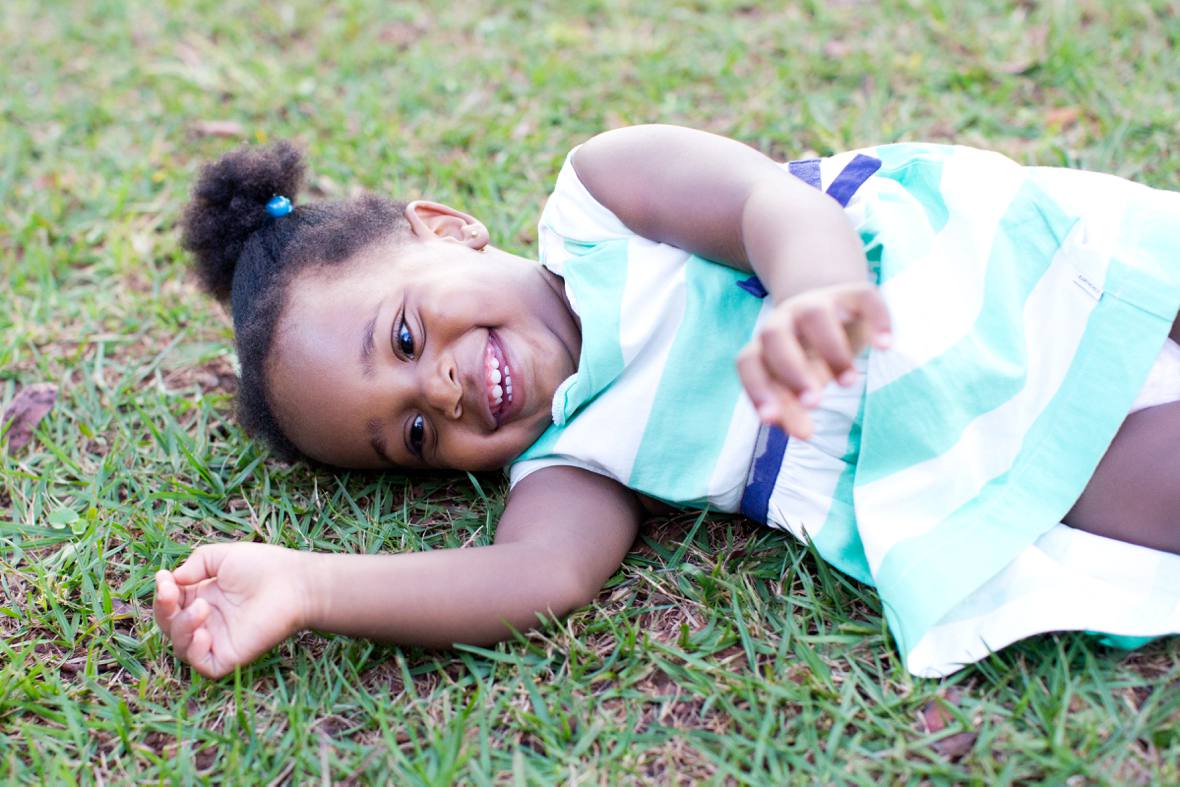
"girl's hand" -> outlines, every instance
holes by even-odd
[[[156,575],[155,619],[177,655],[206,677],[217,678],[248,662],[303,627],[307,614],[308,599],[302,585],[308,554],[275,546],[242,542],[201,546],[175,571],[160,570]]]
[[[809,439],[813,431],[808,411],[819,403],[821,390],[833,379],[848,387],[857,380],[853,360],[870,340],[880,350],[888,347],[890,340],[890,320],[887,308],[877,288],[865,281],[823,287],[800,293],[778,304],[753,339],[738,355],[738,369],[741,380],[764,423],[778,425],[796,439]]]

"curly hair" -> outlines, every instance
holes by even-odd
[[[289,214],[276,218],[267,213],[266,203],[277,194],[294,200],[304,179],[305,167],[302,155],[291,143],[279,142],[267,147],[244,147],[226,154],[202,169],[182,219],[182,246],[193,254],[196,273],[203,288],[231,310],[241,377],[238,392],[238,419],[248,433],[265,441],[277,455],[288,460],[305,458],[283,431],[272,409],[265,372],[276,329],[286,304],[287,288],[299,272],[314,267],[346,265],[372,244],[408,235],[409,224],[404,215],[405,204],[370,194],[352,200],[298,205]]]

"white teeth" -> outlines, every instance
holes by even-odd
[[[513,389],[511,373],[507,363],[502,363],[495,353],[493,346],[489,342],[485,356],[485,366],[488,401],[494,412],[504,405],[505,397],[510,404],[513,399]]]

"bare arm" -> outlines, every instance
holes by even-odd
[[[481,644],[506,639],[513,629],[526,630],[538,624],[538,614],[559,616],[590,602],[618,567],[635,538],[642,512],[634,494],[607,478],[572,467],[543,468],[523,480],[512,490],[492,546],[392,555],[317,555],[314,598],[319,599],[307,621],[307,627],[382,640],[443,647],[458,642]]]
[[[735,141],[692,129],[655,125],[618,129],[595,137],[578,150],[573,162],[577,174],[589,191],[636,233],[757,274],[777,306],[735,361],[743,384],[764,423],[775,423],[797,438],[809,439],[812,427],[807,409],[818,404],[823,387],[834,379],[847,386],[855,383],[854,356],[870,341],[882,348],[889,344],[890,319],[882,297],[867,280],[867,265],[859,239],[837,202],[799,180],[764,155]]]
[[[536,627],[540,615],[559,616],[589,602],[619,565],[634,540],[643,513],[636,495],[609,479],[573,468],[546,468],[524,479],[512,490],[493,546],[391,555],[342,555],[301,552],[263,544],[233,543],[202,546],[178,569],[157,574],[156,619],[178,656],[206,676],[218,677],[252,660],[295,631],[310,628],[406,644],[448,646],[457,642],[484,644],[508,638],[513,631]]]
[[[864,282],[866,268],[860,243],[844,213],[835,201],[795,177],[765,155],[737,141],[698,130],[668,125],[647,125],[617,129],[596,136],[579,149],[573,162],[576,173],[593,195],[636,233],[742,269],[756,272],[772,296],[779,301],[808,289],[845,282]]]

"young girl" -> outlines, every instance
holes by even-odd
[[[495,641],[588,603],[618,567],[652,505],[736,511],[809,540],[833,565],[878,588],[908,670],[920,675],[944,675],[1023,636],[1073,628],[1142,638],[1180,631],[1180,240],[1180,197],[1103,175],[1017,165],[999,155],[958,147],[903,144],[781,166],[737,142],[685,128],[646,125],[603,133],[570,153],[540,221],[540,264],[494,248],[485,225],[458,209],[428,201],[396,203],[371,195],[343,203],[290,206],[302,178],[302,161],[289,145],[238,150],[204,170],[184,218],[184,245],[194,253],[203,285],[232,309],[241,366],[240,419],[282,455],[354,468],[510,468],[511,491],[492,546],[396,555],[319,555],[248,542],[201,546],[179,568],[157,574],[156,619],[180,657],[205,675],[219,677],[305,627],[432,647]]]

